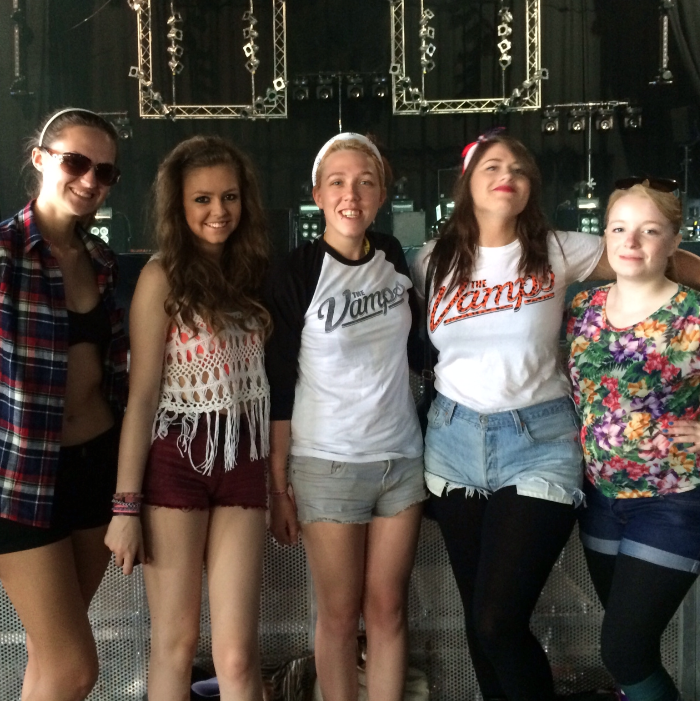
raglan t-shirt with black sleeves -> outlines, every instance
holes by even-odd
[[[549,273],[544,280],[519,274],[518,267],[522,249],[519,241],[497,248],[480,247],[470,282],[448,291],[446,280],[432,291],[427,317],[429,337],[440,354],[435,370],[437,391],[452,400],[484,414],[521,409],[572,394],[570,385],[559,360],[559,339],[564,309],[566,288],[571,282],[585,280],[592,272],[602,255],[604,244],[602,237],[575,232],[551,232],[548,238]],[[430,254],[434,246],[433,241],[423,248],[413,264],[418,296],[423,296],[424,282]]]
[[[369,252],[356,262],[346,259],[320,238],[293,251],[271,276],[266,287],[266,300],[273,317],[273,331],[266,350],[266,368],[271,391],[271,420],[291,420],[291,454],[360,463],[423,455],[422,439],[409,382],[407,343],[417,308],[413,298],[412,283],[400,243],[394,237],[368,231]]]

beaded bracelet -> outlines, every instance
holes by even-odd
[[[121,493],[119,494],[115,494],[112,500],[112,511],[113,515],[139,516],[141,511],[141,505],[142,495],[134,494],[127,494]],[[128,501],[123,497],[130,497]]]

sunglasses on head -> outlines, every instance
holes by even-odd
[[[633,176],[615,181],[615,189],[625,190],[639,184],[657,191],[667,193],[672,193],[679,190],[679,183],[673,179],[659,178],[640,176]]]
[[[94,164],[92,160],[82,154],[71,152],[60,153],[46,147],[40,147],[59,162],[61,169],[66,173],[74,177],[78,177],[87,173],[90,169],[94,169],[97,182],[104,186],[111,186],[117,183],[120,177],[120,169],[113,164],[109,163],[100,163]]]

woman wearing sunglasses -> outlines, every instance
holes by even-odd
[[[484,701],[554,701],[553,677],[544,651],[529,628],[530,618],[550,572],[574,526],[577,506],[582,500],[582,459],[577,418],[568,380],[559,363],[559,337],[567,284],[586,279],[612,279],[601,237],[575,232],[553,232],[540,208],[541,177],[533,157],[520,142],[498,131],[484,135],[465,149],[463,172],[455,187],[455,210],[436,242],[426,245],[417,260],[416,290],[425,291],[424,276],[429,276],[428,336],[440,353],[435,369],[437,395],[429,411],[424,460],[431,507],[440,527],[464,606],[469,650]]]
[[[28,658],[22,693],[22,701],[78,701],[85,698],[96,681],[98,669],[96,650],[87,615],[88,606],[104,574],[110,554],[103,541],[111,515],[111,500],[115,484],[119,424],[126,392],[126,340],[114,301],[116,259],[111,249],[84,229],[118,179],[116,130],[101,117],[86,110],[72,108],[56,112],[32,140],[31,164],[37,177],[35,199],[11,219],[0,224],[0,562],[0,579],[26,630]]]
[[[586,507],[579,516],[580,534],[593,583],[605,609],[601,645],[602,659],[629,701],[679,701],[679,691],[661,663],[660,637],[700,571],[700,470],[695,457],[700,445],[700,295],[668,278],[669,263],[681,239],[682,205],[672,192],[678,185],[672,180],[630,178],[617,183],[607,208],[605,237],[609,262],[617,277],[615,283],[580,293],[573,301],[567,334],[571,344],[568,363],[582,425],[581,439],[586,467]]]

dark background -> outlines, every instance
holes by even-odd
[[[151,239],[145,223],[150,187],[159,160],[180,140],[196,133],[217,133],[230,138],[251,155],[258,169],[267,209],[295,208],[317,150],[338,128],[338,99],[325,104],[312,98],[308,103],[289,100],[287,120],[143,120],[138,118],[138,81],[127,77],[130,66],[137,64],[136,15],[123,0],[27,0],[27,24],[33,36],[25,51],[29,98],[12,98],[13,56],[11,2],[3,3],[0,12],[0,219],[12,215],[27,199],[22,167],[27,158],[23,143],[50,110],[71,104],[99,111],[129,111],[134,138],[120,143],[123,178],[106,203],[115,210],[115,239],[127,240],[120,229],[131,223],[131,248],[149,247]],[[575,101],[631,100],[643,107],[643,130],[624,132],[617,122],[612,133],[593,133],[595,194],[606,197],[616,177],[641,172],[681,178],[682,142],[689,137],[676,108],[697,107],[699,99],[672,32],[670,47],[673,85],[649,86],[659,67],[658,1],[654,0],[542,0],[542,63],[551,77],[544,84],[542,104]],[[535,152],[543,172],[546,210],[553,219],[557,204],[575,197],[574,185],[585,178],[584,136],[567,133],[566,126],[553,136],[541,134],[539,113],[464,115],[392,116],[390,97],[343,102],[343,129],[375,133],[385,147],[396,176],[408,178],[407,191],[432,222],[438,193],[437,172],[459,163],[462,147],[491,125],[503,124]],[[314,1],[290,0],[287,4],[288,76],[323,71],[388,72],[390,61],[390,6],[388,0]],[[176,0],[175,7],[184,17],[185,70],[178,79],[178,102],[249,102],[249,79],[242,62],[241,17],[249,2],[241,0]],[[428,75],[427,98],[480,97],[501,95],[495,42],[498,0],[431,0],[425,4],[435,12],[437,69]],[[169,2],[153,0],[156,89],[171,100],[164,45]],[[271,60],[270,0],[256,0],[261,61],[268,66]],[[509,93],[522,79],[523,46],[520,32],[513,33],[514,68]],[[700,198],[700,147],[695,147],[689,195]],[[418,0],[407,0],[406,13],[412,27],[417,23]],[[522,21],[524,0],[510,0],[517,22]],[[407,36],[408,51],[417,54],[417,42],[410,31]],[[691,41],[700,42],[699,33],[690,33]]]

